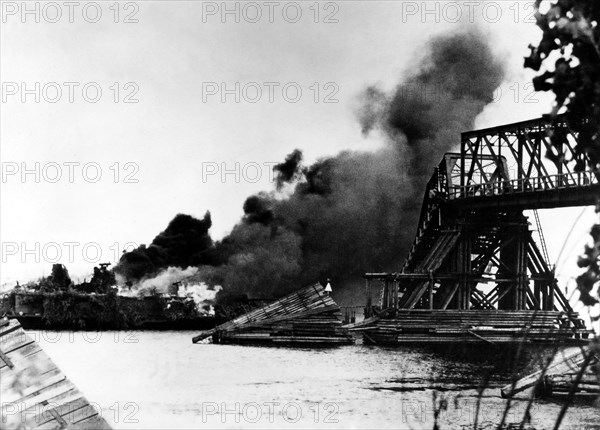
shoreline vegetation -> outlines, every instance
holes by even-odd
[[[130,330],[134,329],[169,330],[209,329],[236,316],[246,312],[258,305],[242,298],[233,303],[219,304],[209,301],[199,302],[187,292],[187,287],[176,284],[172,285],[167,292],[156,289],[139,294],[129,288],[119,289],[116,285],[114,273],[107,269],[108,263],[94,268],[94,274],[91,280],[76,284],[72,282],[65,267],[60,264],[54,264],[50,276],[22,285],[17,284],[13,289],[0,296],[0,317],[17,318],[25,329],[75,330]]]
[[[19,319],[24,327],[63,330],[113,330],[136,329],[158,329],[195,328],[200,326],[213,325],[220,319],[213,314],[199,312],[194,302],[177,297],[164,297],[158,294],[145,297],[133,297],[119,296],[114,290],[104,294],[86,293],[71,290],[54,292],[26,291],[12,291],[3,297],[0,306],[0,313],[9,317]]]

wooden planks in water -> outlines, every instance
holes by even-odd
[[[583,374],[578,383],[577,380],[577,373],[568,373],[557,375],[547,375],[544,380],[545,389],[545,393],[550,395],[558,393],[568,393],[574,387],[575,391],[585,393],[600,394],[600,386],[598,376],[591,369]]]
[[[378,344],[416,344],[449,343],[485,343],[492,344],[511,343],[525,339],[529,342],[541,342],[570,341],[574,339],[572,330],[559,324],[561,313],[552,311],[469,310],[439,310],[399,309],[358,323],[346,326],[350,331],[362,331],[365,343]]]
[[[309,287],[302,289],[261,308],[254,310],[210,330],[204,331],[192,339],[195,344],[204,339],[212,337],[214,343],[260,343],[283,344],[339,345],[352,343],[353,339],[342,325],[340,308],[326,292],[321,284],[316,284]]]
[[[2,417],[2,429],[111,429],[106,421],[98,415],[98,411],[93,407],[76,387],[66,377],[33,339],[26,334],[16,319],[10,320],[0,320],[0,385]]]
[[[595,370],[598,365],[599,360],[597,356],[593,355],[588,347],[584,347],[566,354],[558,354],[555,361],[546,368],[528,375],[516,381],[501,388],[501,394],[503,398],[511,397],[527,389],[537,386],[537,391],[542,395],[549,395],[560,392],[567,393],[573,388],[577,392],[583,392],[600,393],[599,384],[599,374]],[[582,374],[578,384],[574,387],[581,370]],[[582,372],[583,365],[585,367]]]

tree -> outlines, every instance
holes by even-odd
[[[553,91],[555,95],[555,103],[548,117],[551,122],[565,121],[568,127],[579,135],[579,141],[575,148],[575,154],[572,158],[576,171],[591,171],[600,178],[600,25],[600,3],[596,0],[535,0],[535,16],[537,25],[544,33],[537,47],[530,45],[531,53],[525,60],[525,67],[538,71],[543,67],[547,70],[533,79],[534,89],[538,91]],[[579,258],[578,265],[586,270],[576,279],[581,301],[588,306],[598,303],[597,296],[600,291],[600,225],[596,224],[591,229],[592,245],[586,245],[583,255]],[[565,137],[562,133],[551,133],[550,138],[555,152],[548,152],[548,158],[555,160],[565,160],[567,156],[562,150]],[[600,212],[600,202],[596,210]],[[580,157],[584,153],[587,157]]]
[[[61,264],[53,264],[52,269],[51,275],[40,282],[41,290],[49,292],[62,291],[66,291],[71,287],[73,283],[65,266]]]

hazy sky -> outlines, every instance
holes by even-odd
[[[440,33],[457,31],[471,20],[482,28],[507,62],[509,73],[495,100],[478,119],[477,126],[489,126],[536,117],[549,110],[550,98],[535,95],[521,64],[529,43],[537,42],[540,35],[531,19],[531,5],[526,2],[409,2],[371,1],[238,3],[175,1],[110,2],[78,2],[71,11],[64,3],[26,2],[29,12],[24,14],[22,2],[3,2],[0,34],[2,97],[0,120],[2,183],[0,202],[2,257],[1,282],[30,279],[49,272],[52,262],[66,263],[72,275],[86,276],[97,262],[117,260],[125,244],[149,243],[179,211],[201,217],[209,209],[213,217],[212,237],[221,238],[242,215],[242,203],[249,194],[271,188],[269,167],[297,147],[303,150],[307,163],[345,149],[366,150],[382,145],[381,136],[363,137],[354,114],[361,90],[374,82],[389,90],[402,83],[403,75],[412,68],[429,38]],[[541,213],[552,258],[556,258],[568,232],[581,209]],[[572,240],[583,237],[595,215],[588,209],[575,229]],[[460,136],[447,136],[458,143]],[[223,167],[231,172],[221,177]]]

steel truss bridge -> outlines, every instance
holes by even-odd
[[[460,153],[446,153],[427,184],[415,239],[401,271],[390,273],[367,273],[367,317],[371,316],[374,309],[387,309],[557,311],[573,314],[570,304],[558,287],[553,268],[548,259],[542,234],[539,243],[534,240],[525,210],[596,205],[600,195],[599,175],[591,171],[575,171],[574,164],[589,166],[586,156],[576,154],[574,148],[578,141],[578,135],[570,130],[564,122],[554,127],[541,118],[523,122],[462,133]],[[373,306],[373,280],[383,283],[378,306]],[[564,147],[557,149],[550,144],[550,133],[561,133]],[[572,324],[580,325],[581,321],[573,318]],[[546,156],[554,153],[553,162]]]

